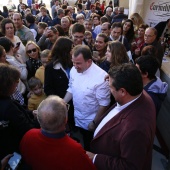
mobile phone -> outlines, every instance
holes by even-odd
[[[96,58],[99,56],[99,52],[97,51],[93,51],[93,57]]]
[[[21,155],[15,152],[14,152],[12,157],[9,159],[8,163],[10,167],[12,170],[16,170],[21,160]]]
[[[17,42],[16,44],[16,48],[19,47],[21,42]]]

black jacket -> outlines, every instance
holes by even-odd
[[[2,128],[2,126],[1,125],[0,132],[0,160],[8,154],[15,152],[19,152],[19,144],[23,136],[26,132],[32,128],[34,128],[39,127],[38,123],[33,120],[33,116],[31,111],[26,110],[18,103],[14,101],[8,97],[0,97],[0,121],[5,121],[9,122],[7,127]]]
[[[47,96],[50,95],[57,95],[62,98],[65,96],[68,86],[69,80],[66,75],[64,71],[60,68],[61,69],[54,69],[53,66],[53,62],[52,62],[48,64],[45,69],[45,77],[44,86],[44,90]]]

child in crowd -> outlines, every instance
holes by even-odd
[[[51,19],[48,15],[47,12],[47,8],[43,6],[40,8],[40,10],[41,16],[39,20],[39,22],[44,22],[48,24],[49,27],[51,24]]]
[[[85,36],[85,42],[86,40],[87,44],[91,50],[92,52],[94,44],[92,36],[92,33],[89,31],[85,31],[84,38]]]
[[[38,33],[36,37],[36,42],[38,42],[42,35],[43,35],[44,31],[46,28],[47,27],[48,27],[47,23],[43,22],[39,22],[38,24],[38,28],[37,33]]]
[[[40,59],[41,59],[42,66],[40,66],[37,70],[35,74],[35,77],[39,79],[44,86],[44,78],[45,66],[47,65],[48,61],[48,57],[50,53],[50,50],[46,49],[47,50],[43,50],[40,55]]]
[[[28,82],[28,84],[30,91],[31,94],[29,99],[28,100],[28,109],[31,110],[36,110],[41,102],[46,98],[45,94],[43,90],[41,81],[37,78],[36,77],[32,77]]]

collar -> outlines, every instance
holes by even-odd
[[[58,133],[56,133],[52,134],[54,133],[49,133],[47,132],[42,129],[41,128],[41,133],[45,136],[49,138],[59,139],[64,137],[66,135],[65,131]]]
[[[67,70],[65,70],[61,64],[62,63],[57,63],[55,64],[54,64],[53,68],[57,70],[62,69],[65,74],[66,74],[67,78],[69,78],[69,73],[68,75]]]
[[[119,41],[121,38],[121,34],[118,39],[114,39],[110,33],[110,39],[113,41]]]

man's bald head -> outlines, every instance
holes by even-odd
[[[63,127],[64,129],[67,119],[67,108],[65,103],[64,100],[57,96],[52,95],[52,96],[47,97],[46,99],[41,102],[38,108],[38,112],[37,117],[39,122],[42,129],[50,133],[56,133],[64,130]]]

